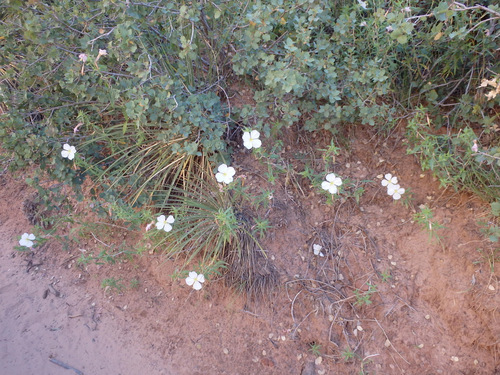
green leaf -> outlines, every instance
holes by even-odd
[[[434,8],[433,13],[436,19],[440,21],[446,21],[449,17],[453,15],[453,11],[449,9],[449,5],[445,0],[438,5],[438,7]]]
[[[492,214],[497,217],[500,216],[500,201],[496,201],[496,202],[491,203]]]

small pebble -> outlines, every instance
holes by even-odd
[[[226,348],[224,348],[223,351],[224,354],[228,355],[229,353],[228,349]]]
[[[317,357],[315,360],[315,364],[319,366],[322,362],[322,357],[320,356],[321,357]]]

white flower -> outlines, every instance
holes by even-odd
[[[408,6],[402,9],[404,10],[402,11],[407,12],[411,12],[411,8]]]
[[[317,244],[313,244],[313,247],[314,255],[324,257],[324,255],[322,251],[321,253],[322,247],[322,246]]]
[[[194,271],[191,271],[186,279],[186,284],[190,286],[193,286],[193,289],[198,290],[202,289],[202,283],[204,283],[205,279],[203,274],[198,274]]]
[[[340,177],[336,177],[334,173],[331,173],[326,176],[326,181],[323,181],[321,187],[325,190],[329,191],[331,194],[335,194],[338,190],[338,186],[342,186],[342,181]]]
[[[473,142],[473,146],[471,147],[471,151],[475,153],[479,152],[478,151],[478,147],[477,140],[474,140]]]
[[[233,180],[233,176],[235,175],[235,170],[233,167],[229,167],[225,164],[221,164],[218,168],[218,173],[216,174],[216,178],[218,182],[222,182],[226,184],[230,184]]]
[[[367,2],[365,1],[357,0],[359,5],[364,9],[367,9]]]
[[[392,32],[394,30],[392,26],[390,25],[386,27],[386,31],[388,32]]]
[[[98,56],[106,56],[107,54],[107,50],[105,49],[99,49]]]
[[[76,148],[73,146],[68,145],[70,144],[65,144],[63,145],[63,149],[61,152],[62,157],[64,158],[68,158],[69,160],[73,160],[76,153]]]
[[[382,186],[386,186],[389,187],[390,185],[394,185],[398,184],[398,180],[396,176],[392,176],[392,174],[388,173],[389,174],[385,174],[384,178],[381,182]]]
[[[262,142],[259,138],[260,134],[257,130],[253,130],[249,132],[244,132],[243,137],[243,145],[248,149],[257,148],[261,147]]]
[[[395,184],[397,185],[388,185],[388,195],[391,195],[395,201],[400,199],[402,194],[404,194],[405,190],[404,188],[401,188],[399,184]]]
[[[30,248],[32,247],[34,243],[33,242],[36,238],[34,234],[32,234],[24,233],[19,241],[19,245],[22,246]]]
[[[173,216],[171,215],[166,218],[165,215],[160,215],[157,219],[157,221],[156,226],[158,230],[162,230],[162,229],[166,232],[168,232],[172,230],[172,225],[170,224],[173,224],[175,220]]]
[[[359,26],[362,27],[366,27],[367,26],[367,22],[366,21],[362,21],[364,22],[361,22]]]
[[[85,53],[80,53],[78,57],[79,57],[79,61],[83,62],[84,63],[86,62],[88,57]]]

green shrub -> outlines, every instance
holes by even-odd
[[[239,31],[237,50],[233,57],[233,68],[236,73],[254,81],[257,89],[255,94],[256,106],[244,108],[240,113],[246,122],[255,122],[261,126],[266,118],[271,117],[278,127],[298,123],[306,130],[325,129],[336,131],[337,124],[358,122],[381,126],[392,123],[396,109],[410,109],[422,103],[433,109],[437,125],[441,126],[448,121],[458,128],[463,120],[476,122],[488,127],[497,116],[496,112],[491,112],[497,102],[489,102],[476,95],[476,90],[483,78],[490,78],[491,71],[499,70],[496,55],[498,31],[496,20],[500,14],[497,6],[484,7],[432,1],[419,2],[417,7],[408,7],[405,3],[373,1],[364,10],[358,2],[289,1],[276,0],[267,2],[255,2],[244,16],[249,26]],[[266,131],[272,131],[266,123]]]
[[[423,170],[431,170],[439,179],[443,187],[452,186],[456,189],[464,189],[472,192],[490,201],[500,197],[500,187],[498,183],[500,179],[500,167],[498,146],[492,147],[488,150],[473,151],[473,147],[477,142],[477,135],[469,126],[457,131],[438,135],[432,126],[432,121],[425,109],[420,109],[407,125],[407,134],[409,142],[408,153],[417,155]]]
[[[132,202],[148,201],[151,191],[164,184],[175,184],[181,170],[203,151],[210,153],[226,150],[222,135],[227,127],[227,109],[216,93],[226,75],[224,47],[226,36],[217,28],[222,25],[223,13],[233,13],[230,5],[222,7],[212,4],[190,6],[167,1],[160,6],[152,2],[133,5],[115,1],[87,2],[64,0],[50,5],[39,3],[31,5],[12,0],[0,28],[3,37],[0,41],[0,64],[3,68],[1,95],[9,113],[1,117],[0,138],[5,148],[14,153],[13,169],[36,163],[60,180],[80,185],[85,175],[100,178],[109,187],[115,187]],[[61,157],[60,152],[65,142],[77,148],[76,167]],[[99,54],[104,49],[108,54]]]

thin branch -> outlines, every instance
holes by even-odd
[[[99,36],[87,42],[87,44],[91,44],[93,47],[94,42],[99,39],[104,37],[107,36],[113,32],[116,27],[113,27],[110,31]]]

